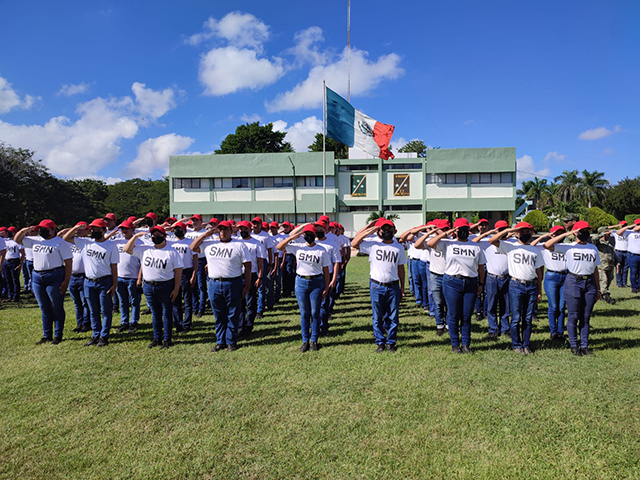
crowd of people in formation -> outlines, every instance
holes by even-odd
[[[614,304],[609,288],[615,277],[618,287],[626,287],[629,277],[632,293],[639,293],[640,255],[640,218],[630,226],[623,222],[593,232],[589,224],[570,213],[547,234],[534,238],[533,226],[523,221],[511,228],[504,220],[497,221],[492,230],[485,218],[472,225],[466,218],[434,220],[398,234],[393,222],[383,218],[362,227],[351,241],[344,233],[344,227],[323,215],[314,223],[295,226],[289,223],[265,222],[259,217],[241,221],[212,219],[206,224],[198,214],[183,219],[169,218],[161,225],[153,211],[142,218],[130,217],[119,224],[114,213],[58,231],[54,222],[47,219],[23,229],[0,227],[1,295],[9,301],[19,301],[21,293],[32,293],[41,307],[43,336],[39,343],[61,343],[65,324],[64,298],[67,289],[74,303],[76,320],[75,332],[92,332],[84,346],[108,346],[114,312],[120,312],[119,334],[135,333],[142,314],[150,313],[154,335],[148,348],[171,348],[174,333],[189,333],[194,317],[202,317],[209,305],[215,318],[216,343],[212,351],[237,350],[239,340],[250,336],[255,324],[284,297],[295,297],[299,307],[302,342],[300,352],[319,350],[318,338],[329,333],[332,311],[344,288],[352,247],[369,256],[370,268],[369,286],[376,353],[395,352],[400,326],[400,305],[405,295],[405,277],[416,306],[434,319],[436,336],[448,333],[453,353],[471,353],[471,318],[488,318],[488,339],[508,338],[516,354],[531,355],[531,328],[544,290],[548,301],[550,340],[566,342],[565,330],[573,355],[590,355],[589,341],[590,317],[598,299]],[[141,312],[141,294],[145,295],[148,312]]]

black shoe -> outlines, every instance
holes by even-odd
[[[531,355],[534,353],[529,349],[531,348],[525,347],[523,350],[524,355]]]
[[[487,338],[487,339],[492,340],[497,340],[498,336],[496,333],[488,333]]]
[[[178,324],[176,325],[175,326],[176,333],[180,333],[183,332],[184,329],[183,328],[181,325]]]
[[[472,352],[469,346],[462,346],[461,348],[461,352],[464,354],[468,354],[472,353]]]
[[[203,316],[203,312],[199,312],[201,311],[197,312],[196,311],[195,316],[197,318],[201,318]]]
[[[84,347],[95,345],[97,345],[99,338],[97,337],[93,337],[83,345],[86,346]]]
[[[162,349],[166,349],[174,345],[172,341],[166,341],[166,340],[162,342],[161,350]]]
[[[154,339],[148,346],[148,348],[153,348],[159,345],[160,345],[160,341]]]
[[[239,347],[235,344],[231,344],[227,346],[227,350],[231,352],[232,351],[236,351],[238,348]]]
[[[310,342],[310,350],[313,351],[317,351],[319,350],[319,346],[318,346],[317,342]]]
[[[437,336],[442,336],[444,333],[444,329],[445,331],[444,327],[442,328],[437,328],[436,333]]]
[[[212,348],[212,352],[217,352],[227,347],[223,344],[217,344]]]
[[[129,330],[130,327],[129,324],[122,324],[117,330],[118,333],[121,333]]]
[[[458,346],[452,346],[452,352],[457,354],[461,354],[462,352],[461,348]]]
[[[538,319],[536,315],[533,315],[532,318],[532,322],[538,322]]]
[[[77,333],[81,332],[82,331],[82,327],[80,326],[77,327],[72,330],[72,332]]]
[[[307,352],[308,351],[310,347],[309,346],[309,342],[303,342],[300,348],[300,352],[303,353]]]
[[[148,308],[142,312],[141,315],[150,315],[151,313],[151,312],[150,308]]]
[[[257,319],[262,319],[263,317],[263,313],[257,313],[256,318]]]
[[[61,343],[62,339],[61,337],[56,337],[51,341],[52,345],[59,345],[57,344]]]
[[[479,313],[477,313],[475,319],[478,323],[479,322],[483,320],[483,315]]]
[[[84,332],[83,333],[92,331],[91,326],[89,325],[84,325],[86,326],[82,326],[80,332]]]
[[[386,347],[387,350],[392,353],[396,353],[397,349],[396,345],[394,344],[387,344]]]
[[[190,332],[191,328],[189,327],[185,327],[184,329],[183,327],[181,334],[184,335],[185,335]]]
[[[98,342],[97,345],[98,347],[102,347],[108,345],[108,339],[103,338],[101,337]]]
[[[137,332],[138,323],[133,323],[129,325],[128,333],[133,333]]]
[[[376,351],[376,353],[383,353],[385,348],[385,346],[383,345],[378,345]]]
[[[594,353],[588,348],[584,348],[586,349],[580,349],[581,354],[584,356],[592,355]]]
[[[556,338],[556,334],[551,333],[549,338],[551,339],[549,340],[555,340]]]
[[[573,348],[572,346],[571,351],[571,353],[576,356],[581,356],[582,354],[581,350],[577,348]]]
[[[42,337],[39,342],[35,343],[38,345],[53,341],[51,337]]]
[[[514,348],[513,351],[518,354],[524,354],[524,350],[521,348]]]

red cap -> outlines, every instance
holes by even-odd
[[[314,224],[308,224],[304,226],[303,231],[304,232],[311,232],[315,234],[316,233],[316,229]]]
[[[258,223],[262,224],[262,222],[263,222],[261,217],[256,216],[256,217],[253,218],[251,222],[254,223]]]
[[[102,219],[94,219],[89,226],[103,228],[107,228],[106,222]]]
[[[484,219],[480,219],[478,222],[478,224],[487,223],[487,224],[489,223],[488,220],[483,218]]]
[[[178,220],[174,217],[170,217],[166,219],[165,223],[169,223],[171,221],[175,223]]]
[[[11,226],[7,228],[8,231],[14,233],[14,234],[18,232],[18,230],[15,226]]]
[[[109,219],[115,221],[117,221],[117,218],[115,214],[113,213],[109,213],[104,216],[104,219]]]
[[[592,229],[591,228],[588,222],[584,221],[579,221],[575,223],[573,227],[573,230],[590,229]]]
[[[154,212],[150,212],[145,215],[145,218],[151,218],[157,222],[158,216]]]
[[[550,231],[550,233],[554,233],[560,231],[563,233],[567,231],[566,230],[562,225],[557,225],[553,227],[552,227]]]
[[[227,220],[226,220],[218,223],[217,226],[219,228],[232,228],[232,224]]]
[[[262,224],[262,228],[264,229],[268,229],[269,228],[269,224],[268,222],[264,222],[263,220]]]
[[[7,228],[3,226],[1,227],[0,228],[0,232],[5,231],[7,231]]]
[[[451,227],[451,224],[449,220],[447,219],[442,219],[438,221],[438,228],[443,229],[447,229]]]
[[[454,224],[454,228],[467,227],[471,226],[470,225],[468,219],[464,218],[459,218],[455,220]]]
[[[279,226],[278,222],[274,221],[269,224],[270,227],[274,227],[278,228]]]
[[[227,220],[232,226],[236,224],[235,220],[231,219]]]
[[[329,226],[333,228],[338,228],[339,226],[339,224],[338,223],[334,221],[335,222],[331,222],[330,221]]]
[[[292,227],[291,223],[287,221],[283,221],[285,222],[282,222],[281,226],[286,226],[284,225],[291,227]]]
[[[391,226],[395,228],[395,227],[394,223],[390,220],[386,219],[382,219],[382,221],[378,222],[378,228],[381,228],[386,225]]]
[[[338,227],[337,228],[344,230],[344,226],[342,224],[338,224]]]
[[[192,220],[188,220],[186,223],[187,226],[191,226],[193,225],[193,221]]]
[[[166,232],[164,228],[160,226],[153,226],[149,231],[150,235],[151,234],[157,231],[158,232],[159,232],[166,236]]]
[[[629,223],[626,222],[626,220],[621,220],[619,224],[625,226]]]
[[[201,215],[199,214],[193,214],[191,218],[192,220],[195,219],[202,221],[203,220]]]
[[[132,222],[128,220],[125,220],[125,221],[121,223],[119,227],[122,228],[134,229],[135,228]]]
[[[131,216],[127,218],[127,221],[132,222],[132,223],[136,221],[137,219],[137,217],[133,216]]]
[[[186,225],[183,222],[179,221],[181,222],[177,222],[172,225],[175,228],[183,228],[181,229],[185,230],[187,229]]]
[[[318,221],[322,221],[325,222],[323,221],[329,222],[330,220],[329,216],[323,215],[319,217]]]
[[[320,221],[316,222],[315,221],[314,225],[316,228],[319,227],[326,229],[326,226],[324,222]]]
[[[502,228],[507,227],[509,226],[507,222],[503,220],[497,220],[495,224],[495,228]]]
[[[525,228],[532,229],[533,231],[533,227],[530,223],[526,222],[520,222],[515,225],[515,228]]]
[[[374,226],[379,228],[381,225],[381,223],[386,219],[383,217],[381,217],[377,219],[374,225]]]
[[[39,228],[53,229],[57,228],[56,227],[55,223],[52,220],[48,219],[43,219],[38,225]]]
[[[237,226],[240,227],[252,228],[252,223],[246,220],[242,220],[237,223]]]
[[[634,220],[634,224],[636,225],[640,224],[640,218]]]
[[[76,226],[80,226],[87,227],[89,226],[87,222],[83,221],[79,221],[76,225]]]
[[[210,219],[209,224],[214,225],[216,225],[220,223],[219,219],[215,217],[214,217]]]

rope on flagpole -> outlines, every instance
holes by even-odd
[[[326,215],[326,136],[327,132],[326,113],[326,87],[325,80],[323,80],[323,215]]]

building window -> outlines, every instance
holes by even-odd
[[[471,184],[513,184],[513,172],[503,172],[501,173],[475,173],[471,174]]]
[[[394,196],[410,196],[410,181],[409,174],[394,174]]]
[[[339,168],[340,173],[341,172],[354,171],[363,171],[376,170],[378,169],[377,165],[371,165],[362,164],[358,165],[340,165]]]
[[[420,211],[422,210],[422,206],[418,204],[419,205],[385,205],[384,210],[391,211]]]
[[[202,183],[201,179],[197,178],[173,178],[173,189],[198,189],[202,188]]]
[[[296,187],[322,187],[322,176],[296,176]]]
[[[422,165],[419,163],[397,164],[383,163],[383,170],[405,170],[418,169],[418,170],[422,168]]]
[[[339,208],[340,212],[370,212],[377,211],[377,208],[378,209],[376,205],[362,205],[351,206],[341,205]]]
[[[249,188],[249,178],[247,177],[234,177],[236,178],[232,178],[232,188]]]
[[[232,188],[232,179],[230,178],[214,178],[213,181],[214,185],[214,189],[223,189]]]

